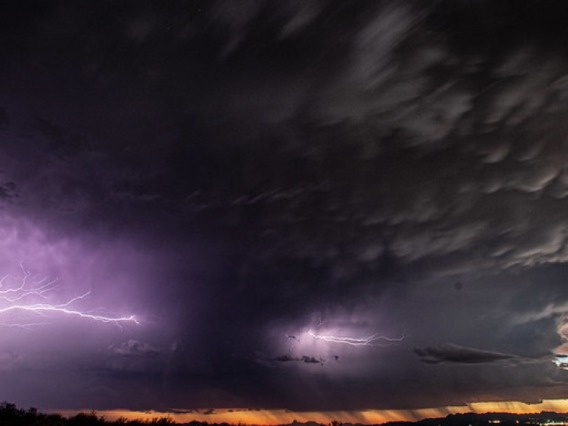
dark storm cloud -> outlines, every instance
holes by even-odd
[[[108,352],[114,355],[127,356],[154,356],[160,353],[161,350],[147,343],[141,342],[131,339],[117,346],[113,345],[109,345]]]
[[[155,346],[151,344],[133,339],[129,340],[118,345],[110,345],[106,350],[102,352],[103,358],[100,365],[100,372],[105,372],[113,374],[135,374],[144,376],[151,375],[161,375],[167,372],[173,356],[177,347],[175,344],[168,348]]]
[[[469,364],[488,363],[514,358],[515,356],[496,352],[485,351],[473,348],[468,348],[450,344],[446,344],[435,347],[414,348],[414,352],[419,356],[421,361],[427,363],[436,364],[444,362]]]
[[[308,364],[319,364],[323,365],[324,361],[323,359],[316,359],[315,357],[304,355],[300,357],[294,357],[289,354],[284,354],[271,359],[268,361],[272,361],[280,363],[295,362],[302,362]]]
[[[175,220],[183,220],[206,210],[221,220],[257,217],[248,227],[261,235],[274,254],[325,266],[334,281],[353,277],[352,269],[371,272],[389,254],[399,262],[425,268],[432,263],[452,274],[459,273],[472,256],[485,268],[536,263],[534,253],[539,253],[540,263],[562,258],[563,224],[555,220],[538,224],[520,212],[529,211],[537,218],[562,204],[563,147],[531,136],[553,118],[563,65],[552,53],[550,60],[526,46],[516,46],[511,54],[478,58],[470,70],[470,55],[457,55],[449,42],[438,35],[423,36],[428,29],[427,12],[407,4],[376,4],[361,27],[347,25],[341,60],[347,64],[290,105],[286,93],[312,85],[321,68],[339,61],[317,39],[313,43],[325,53],[320,61],[285,64],[290,69],[264,69],[272,60],[277,64],[284,60],[268,49],[282,50],[277,38],[259,49],[260,58],[251,57],[244,46],[257,40],[249,27],[264,13],[270,15],[278,13],[261,2],[252,2],[237,14],[231,4],[217,3],[208,11],[189,20],[197,28],[210,20],[228,31],[220,34],[232,48],[232,58],[255,75],[231,80],[229,57],[212,66],[221,82],[209,99],[197,89],[197,98],[205,104],[196,112],[206,124],[197,124],[182,111],[196,107],[188,97],[194,90],[180,90],[182,108],[176,113],[161,104],[173,96],[169,88],[159,84],[154,114],[168,116],[167,121],[183,120],[184,142],[161,137],[159,151],[144,141],[141,152],[112,136],[129,169],[123,170],[115,152],[95,147],[93,158],[83,158],[100,177],[97,188],[77,178],[78,170],[64,175],[58,162],[48,171],[59,189],[64,178],[69,192],[49,196],[55,205],[80,199],[72,191],[80,192],[89,209],[107,205],[110,211],[139,202],[141,209],[170,202]],[[56,121],[38,118],[31,130],[58,147],[63,144],[64,131]],[[538,89],[551,112],[534,117],[538,110],[525,112],[523,138],[506,120],[531,108],[540,108],[533,95]],[[132,19],[127,11],[119,23],[129,27],[149,27],[159,24],[131,25],[130,21],[172,20],[171,15],[151,9]],[[106,46],[130,38],[118,26],[105,35]],[[175,25],[165,37],[174,46],[192,53],[191,42],[181,43],[175,36]],[[155,59],[145,49],[138,52],[141,70]],[[80,147],[66,162],[76,166],[86,154]],[[140,165],[132,161],[145,151],[158,156]],[[222,123],[211,122],[210,115],[219,108],[225,113]],[[52,43],[61,43],[71,35],[63,31],[54,33]],[[123,127],[139,125],[142,120],[127,116]],[[317,216],[317,226],[312,226],[310,215],[316,208],[326,213]],[[264,86],[282,72],[282,85]],[[307,123],[298,123],[297,113],[308,110]],[[137,108],[146,109],[154,99],[142,98]],[[148,29],[145,33],[145,43],[158,35]],[[114,66],[111,71],[129,75],[130,70]],[[250,119],[260,133],[256,136],[248,130]],[[171,73],[187,67],[183,60],[177,68],[170,64]],[[244,171],[229,160],[242,158]],[[405,182],[391,190],[385,182]],[[476,77],[485,80],[483,87],[474,87]],[[218,185],[215,174],[232,184]],[[399,148],[389,146],[396,132]],[[86,99],[87,112],[98,106]],[[95,51],[94,57],[103,60],[105,51]],[[546,199],[536,202],[533,195],[542,193]],[[286,19],[275,20],[274,26],[286,25]],[[502,128],[485,129],[500,123],[506,124]],[[80,8],[73,13],[86,20]],[[442,84],[438,80],[443,74],[449,75]],[[231,142],[230,131],[240,140]],[[118,74],[113,84],[123,82]],[[292,108],[292,114],[277,111]],[[227,50],[223,40],[218,49]],[[266,101],[275,106],[260,107]],[[270,155],[274,143],[277,155]],[[353,8],[351,15],[363,13]]]
[[[334,409],[369,407],[361,394],[385,395],[384,405],[423,405],[432,379],[411,353],[414,345],[423,359],[443,364],[486,363],[497,369],[508,353],[538,356],[561,348],[566,338],[567,293],[563,284],[567,255],[568,146],[565,141],[568,62],[564,50],[566,7],[560,2],[440,2],[425,6],[413,2],[269,1],[175,3],[54,2],[4,5],[0,20],[3,87],[0,91],[0,205],[15,236],[9,252],[37,230],[43,244],[74,246],[76,241],[87,241],[82,259],[91,259],[91,246],[98,248],[101,279],[103,289],[150,311],[156,327],[139,335],[96,342],[106,361],[92,361],[105,371],[135,373],[136,381],[159,373],[182,389],[191,382],[208,390],[192,404],[225,406],[237,394],[245,407],[257,398],[271,404]],[[530,367],[524,375],[486,369],[456,377],[444,369],[447,385],[459,388],[459,397],[441,391],[428,401],[435,405],[488,393],[505,386],[544,386],[539,376],[562,383],[550,360]],[[342,337],[403,336],[412,343],[373,352],[314,341],[307,332],[315,329]],[[256,360],[257,352],[275,361],[294,361],[296,383]],[[312,402],[299,401],[292,391],[318,373]],[[432,341],[467,342],[467,346],[496,348],[493,353],[457,346],[432,347]],[[342,360],[314,370],[312,364],[336,356]],[[163,398],[188,405],[175,389]],[[356,390],[348,400],[341,388],[347,382]],[[110,271],[121,271],[123,280],[109,281]],[[144,254],[131,255],[131,246]]]
[[[5,202],[17,197],[17,190],[14,182],[6,182],[1,186],[0,187],[0,199]]]

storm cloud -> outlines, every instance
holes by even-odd
[[[68,320],[27,318],[26,329],[14,327],[16,319],[1,316],[0,352],[2,384],[21,377],[16,387],[0,386],[6,400],[42,408],[91,408],[182,409],[244,407],[313,410],[435,407],[474,401],[563,397],[566,391],[566,370],[551,360],[566,353],[568,229],[568,145],[565,138],[568,91],[568,66],[564,44],[568,9],[563,2],[494,1],[417,3],[408,1],[347,2],[339,1],[220,1],[168,2],[6,2],[0,12],[0,79],[0,266],[12,277],[23,264],[35,278],[58,278],[58,285],[49,302],[65,300],[90,292],[80,308],[106,313],[136,315],[140,324],[121,327]],[[379,335],[387,345],[351,345]],[[45,394],[46,382],[58,382],[58,393]],[[40,340],[28,326],[42,321]],[[297,394],[299,387],[313,395],[308,400]],[[334,336],[326,341],[313,335]]]
[[[444,362],[448,362],[468,364],[487,363],[510,359],[515,357],[512,355],[487,351],[471,348],[467,348],[456,345],[446,344],[435,347],[415,348],[414,351],[420,358],[422,362],[435,364]]]

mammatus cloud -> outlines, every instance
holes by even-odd
[[[147,156],[129,147],[125,139],[113,141],[120,155],[90,135],[91,139],[63,126],[61,117],[29,117],[25,109],[10,105],[3,108],[11,123],[6,132],[20,147],[7,147],[4,191],[11,200],[25,196],[26,210],[43,210],[42,216],[58,218],[67,225],[79,217],[102,217],[118,226],[132,226],[131,215],[119,216],[124,210],[155,211],[163,222],[182,226],[205,215],[222,222],[237,217],[258,217],[249,223],[262,238],[266,254],[316,264],[339,283],[363,281],[387,269],[385,263],[399,265],[408,275],[455,276],[466,272],[473,261],[479,273],[563,262],[568,258],[565,247],[566,225],[558,213],[563,207],[568,181],[563,161],[567,150],[560,125],[566,89],[563,62],[553,48],[543,53],[527,42],[495,57],[489,46],[481,45],[477,54],[456,48],[451,36],[431,31],[438,11],[407,2],[375,5],[364,11],[366,19],[355,19],[362,11],[355,7],[346,7],[354,20],[344,23],[339,53],[314,60],[290,64],[286,94],[300,90],[301,97],[285,102],[280,85],[269,84],[274,76],[262,68],[258,58],[248,56],[247,46],[255,43],[254,23],[265,12],[274,18],[266,30],[265,56],[281,48],[279,34],[295,34],[301,44],[303,33],[336,16],[333,7],[317,2],[289,2],[274,8],[259,0],[238,8],[220,0],[193,21],[193,36],[217,39],[204,28],[219,28],[221,33],[216,71],[224,82],[213,95],[174,90],[186,110],[192,110],[193,102],[209,103],[221,98],[227,130],[168,128],[159,149],[146,143]],[[191,42],[178,35],[187,31],[164,12],[124,17],[124,31],[109,34],[107,43],[125,44],[133,38],[148,43],[161,33],[151,30],[162,22],[171,24],[170,41],[181,49]],[[249,117],[262,117],[266,98],[277,110],[269,123],[253,123],[260,133],[244,132],[239,144],[232,144],[230,135],[239,130],[242,111]],[[226,64],[232,55],[261,78],[233,80]],[[226,167],[251,148],[261,160],[244,166],[258,171],[241,178],[240,167]],[[222,171],[232,184],[221,189],[205,178],[206,169]],[[309,36],[314,50],[325,49],[335,28],[323,26],[320,38]],[[199,142],[177,143],[184,132],[200,132]],[[104,70],[102,52],[96,51],[90,65]],[[42,154],[30,156],[22,146],[31,145],[21,134],[34,138],[33,149]],[[104,76],[117,84],[121,80],[120,67]],[[142,64],[154,68],[153,55],[139,53]],[[317,227],[305,212],[312,211],[318,199]],[[94,132],[92,123],[77,123],[82,132]],[[181,180],[177,174],[190,170],[194,178]],[[263,140],[276,138],[276,134],[283,134],[271,148]],[[173,93],[158,91],[165,104]],[[171,73],[181,73],[187,65],[181,62]],[[57,34],[52,43],[65,40],[65,33]],[[200,121],[209,122],[208,108]],[[161,82],[168,72],[156,73]],[[78,22],[87,18],[77,11]],[[144,111],[151,106],[139,100]],[[98,109],[88,102],[82,108]],[[85,179],[87,171],[97,179]],[[317,78],[324,71],[330,78]]]

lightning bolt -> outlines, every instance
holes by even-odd
[[[317,334],[310,330],[307,333],[314,338],[328,342],[344,344],[352,346],[386,346],[398,343],[404,340],[404,336],[393,338],[377,333],[367,337],[359,338],[342,336],[328,335]]]
[[[84,311],[76,307],[78,301],[88,299],[90,291],[69,299],[61,303],[50,303],[48,298],[58,287],[54,284],[59,280],[55,279],[50,280],[46,278],[36,281],[32,281],[31,273],[20,264],[22,276],[5,275],[0,280],[0,317],[11,312],[23,312],[42,317],[47,317],[51,314],[71,316],[94,321],[119,325],[126,323],[140,324],[135,315],[124,316],[108,315],[95,310]],[[20,323],[8,322],[0,325],[27,329],[46,323],[30,322]]]

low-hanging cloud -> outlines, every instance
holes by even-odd
[[[414,351],[419,358],[423,362],[432,364],[447,363],[474,364],[489,363],[512,359],[516,356],[502,353],[488,351],[451,344],[438,345],[440,346],[431,347],[415,348]]]

